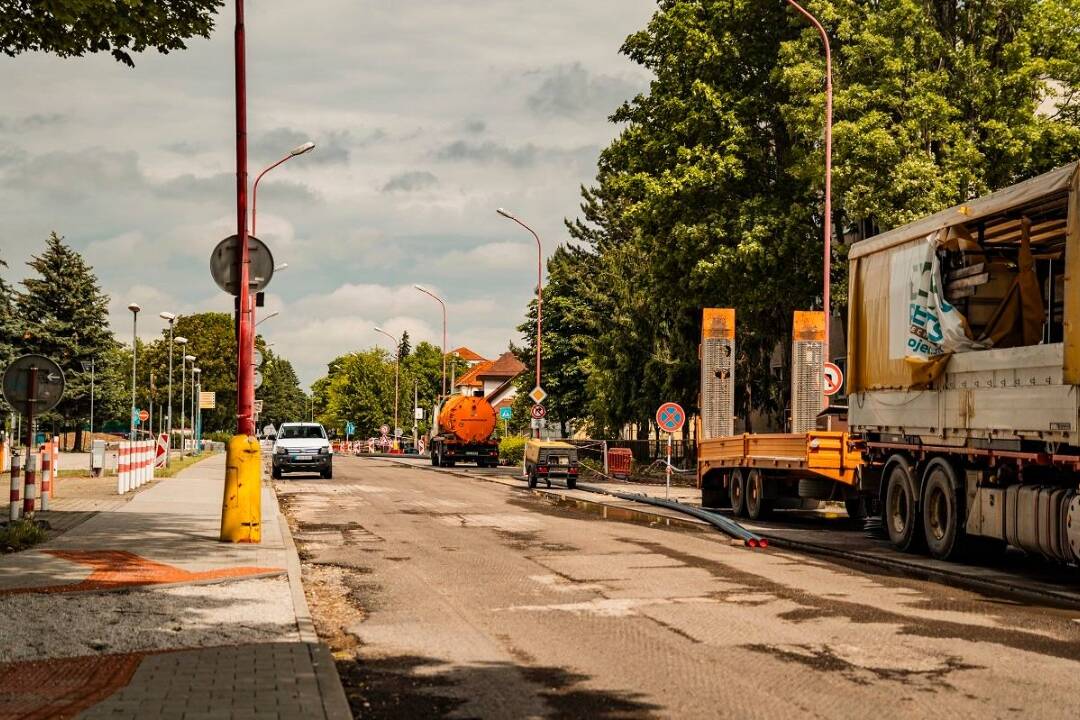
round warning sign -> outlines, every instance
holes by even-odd
[[[546,415],[546,409],[544,405],[540,404],[536,404],[530,409],[530,413],[532,418],[538,420],[544,418]]]
[[[668,403],[661,405],[656,414],[656,418],[657,424],[660,430],[671,433],[675,433],[682,429],[685,422],[686,415],[682,407],[676,403]]]
[[[832,396],[836,394],[841,390],[844,380],[842,371],[835,363],[828,362],[824,364],[824,394],[828,396]]]

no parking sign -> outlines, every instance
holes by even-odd
[[[674,433],[679,431],[684,426],[686,415],[682,407],[676,403],[670,402],[661,405],[656,414],[656,421],[659,429],[669,433]]]

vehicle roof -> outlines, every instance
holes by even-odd
[[[281,423],[279,427],[292,426],[317,426],[321,427],[323,425],[321,423],[313,422],[285,422]]]
[[[848,257],[854,259],[891,248],[953,226],[989,217],[1032,202],[1044,197],[1067,191],[1070,187],[1080,162],[1073,162],[1023,182],[1002,189],[893,229],[881,233],[851,246]]]

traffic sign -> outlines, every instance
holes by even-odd
[[[682,407],[676,403],[669,402],[661,405],[656,414],[656,421],[660,430],[670,433],[675,433],[682,429],[684,425],[686,417],[685,413]]]
[[[63,372],[55,362],[41,355],[26,355],[13,360],[6,370],[3,377],[3,396],[12,407],[23,412],[28,410],[28,404],[32,404],[34,414],[48,412],[58,404],[64,392],[65,384]],[[36,370],[34,387],[32,395],[30,386],[31,370]]]
[[[216,409],[216,391],[199,391],[199,409]]]
[[[239,278],[237,270],[238,258],[240,251],[238,237],[233,235],[221,241],[212,252],[210,262],[211,274],[217,285],[224,291],[235,296],[239,296]],[[249,235],[249,255],[250,263],[249,272],[250,292],[255,293],[261,292],[270,283],[274,270],[274,262],[272,254],[266,244],[257,238]]]
[[[252,360],[252,364],[257,367],[262,366],[264,359],[262,352],[256,348],[253,351]]]
[[[347,435],[351,435],[355,433],[356,429],[352,421],[348,421],[345,426],[345,431]]]
[[[529,392],[528,396],[536,405],[542,404],[547,397],[548,396],[545,390],[539,385]]]
[[[138,413],[138,419],[142,422],[148,421],[150,416],[148,411],[145,409],[141,409]]]
[[[263,383],[263,373],[259,370],[254,370],[254,388],[256,389],[260,388]]]
[[[137,427],[141,425],[142,421],[140,418],[140,413],[135,409],[132,410],[131,420],[132,424]]]
[[[380,427],[380,434],[384,437],[388,436],[390,429],[388,425],[385,424]]]
[[[531,408],[530,413],[532,418],[538,420],[544,418],[546,415],[546,407],[540,404],[536,404]]]
[[[394,437],[399,438],[403,435],[403,429],[400,427],[396,427],[394,433]]]
[[[827,361],[824,365],[824,395],[831,396],[837,394],[842,388],[844,380],[843,374],[840,368],[835,364]]]
[[[253,401],[253,410],[255,415],[259,415],[263,412],[264,402],[261,398]]]
[[[508,420],[512,419],[513,412],[511,407],[504,407],[500,409],[500,419],[504,420]]]

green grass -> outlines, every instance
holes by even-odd
[[[203,452],[201,455],[180,457],[176,455],[173,456],[169,467],[165,468],[160,468],[155,471],[155,478],[165,478],[172,477],[181,471],[201,461],[211,457],[217,453]]]
[[[45,540],[47,536],[44,530],[31,520],[23,518],[0,528],[0,552],[7,553],[21,551]]]

